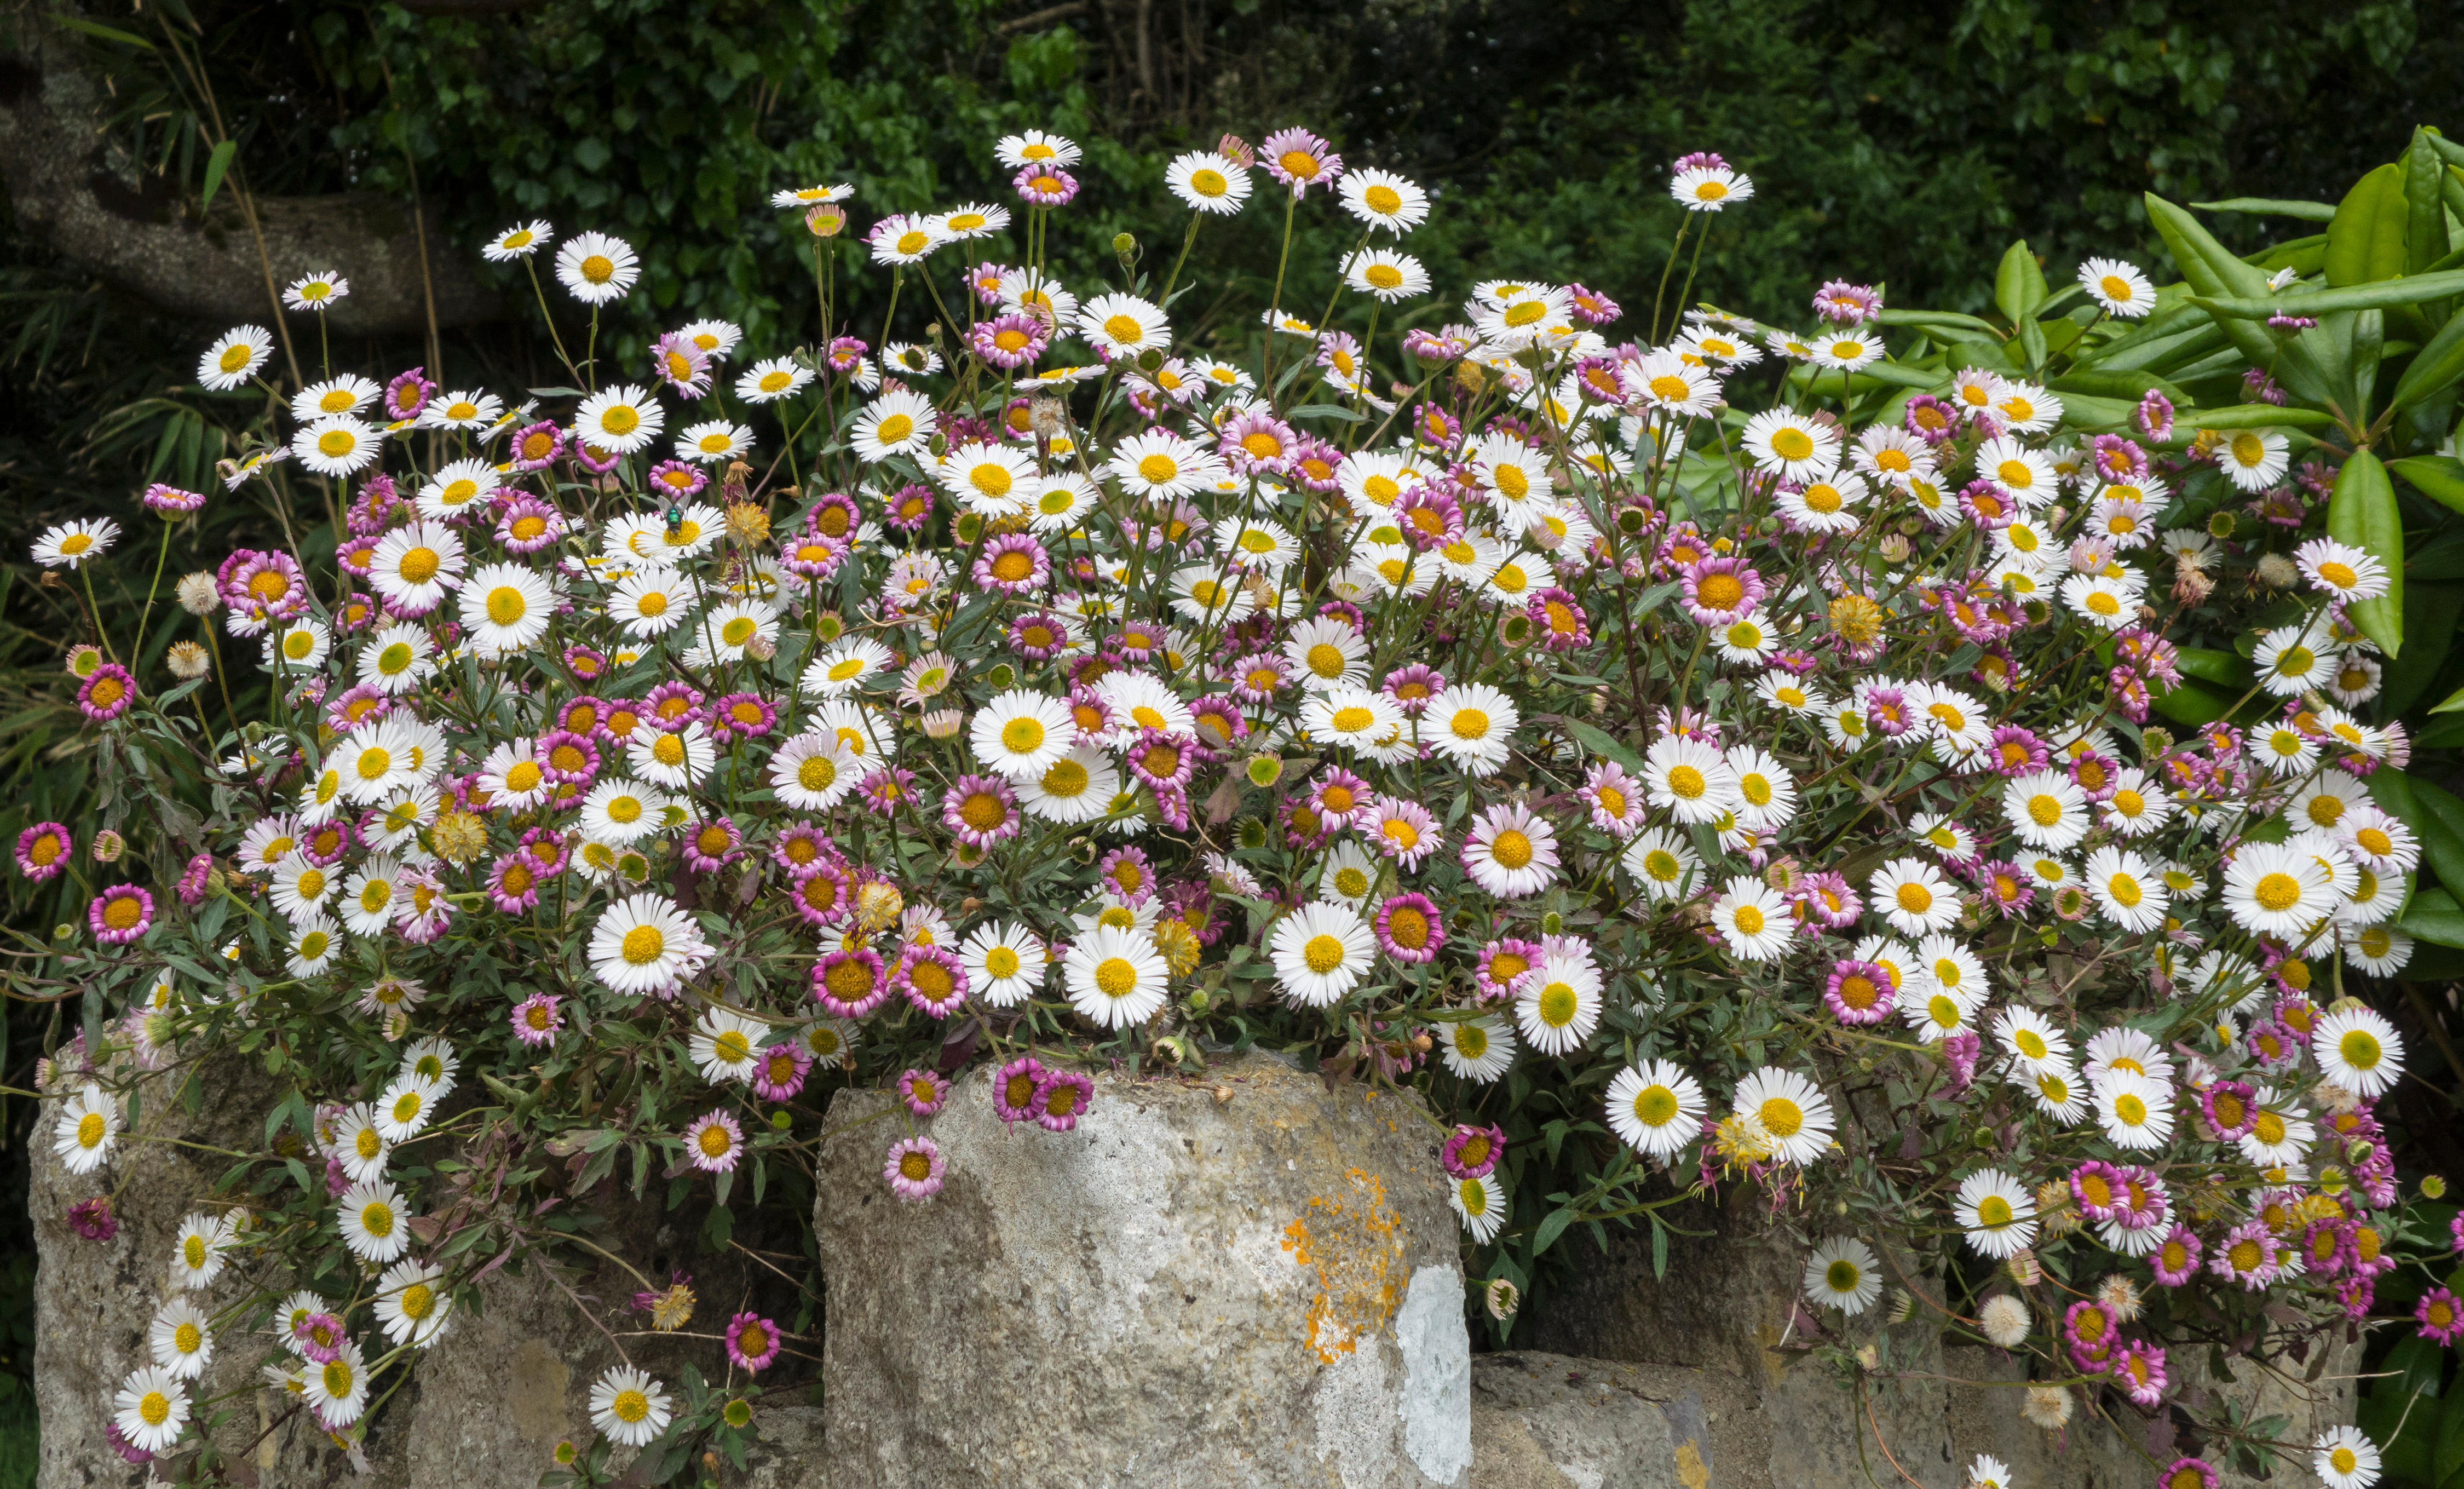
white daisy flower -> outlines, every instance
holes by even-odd
[[[1168,968],[1147,930],[1103,924],[1075,940],[1064,960],[1065,989],[1074,1011],[1111,1030],[1146,1022],[1164,1006]]]
[[[698,972],[711,954],[694,922],[659,895],[644,893],[627,897],[603,913],[595,923],[588,949],[593,974],[613,991],[639,995],[660,991]]]
[[[253,324],[236,327],[217,339],[199,361],[198,381],[209,390],[222,391],[240,388],[261,368],[275,349],[274,332]]]
[[[1372,929],[1355,909],[1321,900],[1299,908],[1278,921],[1269,939],[1269,955],[1283,992],[1297,1007],[1321,1008],[1332,1005],[1353,989],[1373,966],[1378,949]]]
[[[1501,1078],[1512,1065],[1518,1047],[1511,1029],[1497,1014],[1487,1013],[1474,1019],[1445,1022],[1440,1026],[1441,1056],[1449,1072],[1462,1078],[1485,1083]]]
[[[1817,1303],[1837,1307],[1850,1316],[1861,1313],[1879,1298],[1882,1286],[1879,1259],[1867,1245],[1856,1237],[1832,1237],[1814,1248],[1802,1276],[1806,1296]]]
[[[1705,1101],[1700,1083],[1674,1063],[1660,1059],[1649,1059],[1618,1073],[1610,1083],[1606,1095],[1607,1117],[1612,1129],[1627,1144],[1651,1157],[1669,1159],[1698,1139]]]
[[[1986,1168],[1963,1178],[1954,1200],[1954,1215],[1971,1248],[1994,1259],[2006,1259],[2033,1243],[2037,1230],[2034,1199],[2024,1183],[1997,1169]]]
[[[556,255],[555,267],[557,278],[568,292],[586,304],[601,305],[617,301],[627,295],[640,277],[639,260],[631,248],[622,240],[598,232],[583,232],[567,240]]]
[[[408,1214],[398,1189],[389,1183],[380,1180],[352,1185],[341,1197],[338,1206],[338,1222],[341,1238],[352,1254],[367,1261],[389,1262],[400,1256],[409,1245]]]

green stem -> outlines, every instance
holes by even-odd
[[[163,526],[163,540],[158,552],[158,563],[147,591],[145,605],[141,613],[141,623],[132,656],[136,664],[142,665],[145,632],[166,560],[171,531],[170,523],[166,521]]]

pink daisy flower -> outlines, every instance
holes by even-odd
[[[1288,188],[1294,197],[1304,196],[1310,187],[1331,187],[1344,170],[1343,161],[1327,141],[1305,128],[1291,127],[1269,134],[1259,146],[1259,161],[1278,182]]]
[[[74,839],[67,825],[56,821],[39,823],[23,830],[17,841],[15,857],[19,874],[37,882],[47,881],[59,876],[65,869],[74,853]]]
[[[1013,179],[1013,186],[1022,199],[1033,206],[1051,208],[1066,205],[1074,198],[1079,189],[1078,181],[1067,171],[1057,167],[1030,165],[1020,169]]]
[[[1051,565],[1045,547],[1028,534],[1015,533],[999,536],[985,545],[972,571],[975,582],[981,589],[1013,595],[1028,595],[1045,589],[1050,582]]]
[[[915,1008],[933,1017],[947,1018],[960,1011],[968,995],[969,980],[963,965],[956,954],[939,946],[911,944],[902,952],[890,983]]]
[[[813,1058],[798,1039],[764,1047],[756,1063],[750,1084],[756,1095],[765,1100],[786,1101],[798,1095],[808,1075]]]
[[[516,1005],[508,1017],[515,1034],[523,1044],[536,1048],[551,1045],[563,1027],[560,996],[541,991]]]
[[[896,1086],[898,1097],[912,1113],[918,1117],[933,1117],[946,1104],[951,1089],[949,1082],[939,1074],[911,1067],[901,1074]]]
[[[99,942],[107,945],[121,945],[137,941],[150,929],[155,904],[149,893],[137,885],[123,884],[108,889],[90,903],[88,915],[89,925]]]
[[[782,1336],[774,1321],[749,1312],[739,1312],[732,1317],[724,1332],[725,1348],[732,1365],[751,1372],[758,1372],[775,1362],[782,1346]]]
[[[912,1137],[893,1143],[890,1147],[882,1172],[885,1180],[902,1201],[919,1202],[932,1198],[942,1187],[946,1163],[936,1144],[929,1137]]]
[[[683,1141],[693,1166],[705,1172],[731,1173],[739,1162],[743,1144],[741,1128],[734,1117],[724,1111],[713,1110],[687,1127]]]
[[[1842,1024],[1864,1025],[1878,1023],[1889,1015],[1895,1005],[1896,989],[1886,969],[1875,963],[1849,959],[1835,962],[1824,990],[1824,1003]]]
[[[1397,962],[1413,965],[1431,963],[1445,944],[1442,918],[1436,903],[1426,896],[1413,891],[1392,897],[1382,903],[1374,921],[1374,931],[1383,951]]]
[[[689,829],[683,839],[683,856],[688,866],[697,872],[714,873],[739,855],[742,847],[742,833],[731,818],[721,817],[698,821]]]
[[[968,774],[959,776],[942,802],[942,822],[960,842],[977,849],[988,848],[1018,834],[1023,824],[1014,789],[1004,778],[990,774]]]
[[[828,951],[815,966],[810,975],[815,1000],[833,1016],[852,1019],[869,1012],[891,995],[891,989],[881,957],[864,946]]]
[[[121,717],[131,706],[135,694],[134,678],[126,669],[115,663],[105,663],[87,678],[78,690],[77,700],[81,712],[92,722],[106,722]]]
[[[1035,1091],[1033,1105],[1035,1119],[1046,1131],[1061,1132],[1071,1131],[1091,1102],[1093,1086],[1090,1077],[1079,1072],[1047,1070]]]
[[[1002,1065],[994,1078],[993,1094],[997,1115],[1007,1124],[1035,1119],[1037,1095],[1046,1074],[1045,1068],[1031,1056],[1022,1056]],[[1063,950],[1057,945],[1050,949],[1057,959]]]
[[[1621,840],[1631,837],[1641,826],[1644,814],[1644,788],[1620,766],[1608,760],[1594,766],[1576,794],[1590,806],[1593,824]]]
[[[1442,1146],[1441,1164],[1449,1174],[1459,1179],[1475,1179],[1485,1177],[1493,1172],[1503,1155],[1507,1140],[1502,1128],[1494,1125],[1457,1124]]]
[[[984,361],[1006,371],[1037,362],[1050,343],[1050,331],[1039,319],[1020,313],[1010,313],[978,323],[969,334],[969,346]]]

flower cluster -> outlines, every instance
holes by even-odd
[[[417,1223],[434,1156],[532,1123],[586,1198],[627,1150],[715,1185],[810,1150],[808,1081],[895,1086],[882,1182],[908,1202],[958,1183],[929,1126],[949,1102],[986,1100],[1020,1131],[1070,1134],[1112,1062],[1197,1071],[1210,1049],[1265,1039],[1430,1099],[1454,1205],[1501,1316],[1529,1284],[1548,1165],[1522,1147],[1535,1086],[1608,1150],[1562,1210],[1633,1215],[1733,1182],[1851,1218],[1809,1242],[1805,1294],[1842,1324],[1882,1297],[1878,1246],[1927,1235],[1959,1328],[2151,1409],[2173,1398],[2150,1296],[2195,1288],[2237,1319],[2360,1317],[2387,1267],[2399,1197],[2373,1108],[2403,1068],[2398,1033],[2336,979],[2400,970],[2410,945],[2390,924],[2421,844],[2364,786],[2409,749],[2401,726],[2365,722],[2379,665],[2349,613],[2389,582],[2369,552],[2231,510],[2288,478],[2280,433],[2174,432],[2169,404],[2094,432],[2027,368],[1942,367],[1925,389],[1885,381],[1881,296],[1844,279],[1821,287],[1808,334],[1700,306],[1617,342],[1622,308],[1587,287],[1497,278],[1381,344],[1379,314],[1430,290],[1401,240],[1429,215],[1426,192],[1295,129],[1176,159],[1167,182],[1199,225],[1260,195],[1287,216],[1320,191],[1361,235],[1320,279],[1368,311],[1359,336],[1267,308],[1247,350],[1192,342],[1173,277],[1082,278],[1044,256],[1044,221],[1074,197],[1077,144],[1035,131],[1001,142],[1016,202],[880,220],[861,252],[944,308],[931,344],[860,340],[821,273],[825,344],[759,359],[732,323],[697,321],[573,375],[591,391],[555,412],[425,377],[334,375],[286,395],[287,430],[231,470],[235,483],[313,472],[347,499],[333,553],[239,550],[179,595],[270,675],[273,715],[228,734],[220,835],[166,902],[133,881],[94,895],[90,956],[156,987],[103,1049],[55,1062],[56,1151],[80,1175],[112,1160],[134,1075],[290,1017],[342,1025],[308,1132],[317,1230],[357,1259],[349,1287],[280,1300],[272,1372],[335,1433],[449,1323],[454,1288],[525,1224],[463,1205],[451,1226],[499,1228],[486,1246]],[[218,1319],[191,1301],[267,1233],[201,1211],[118,1422],[134,1450],[172,1447]],[[2265,716],[2175,734],[2148,722],[2235,593],[2284,596],[2252,653]],[[582,232],[556,250],[555,278],[592,312],[626,299],[639,269],[621,240]],[[675,1405],[656,1381],[620,1368],[593,1391],[593,1425],[622,1446],[668,1433]],[[78,701],[101,730],[165,710],[127,670],[97,658]],[[2101,338],[2155,296],[2137,269],[2097,259],[2080,271]],[[1671,193],[1701,214],[1749,202],[1751,181],[1705,154],[1678,163]],[[272,337],[242,326],[207,351],[200,381],[233,387],[265,373]],[[820,264],[838,253],[845,188],[784,190]],[[90,522],[44,534],[39,562],[93,565],[118,535]],[[55,877],[77,858],[69,826],[25,833],[19,872]],[[781,1331],[744,1313],[727,1336],[732,1369],[767,1366]],[[526,265],[556,234],[532,222],[487,249]],[[2068,1421],[2070,1386],[2031,1391],[2031,1420]],[[1852,1092],[1905,1125],[1871,1149]],[[644,1081],[622,1113],[592,1091]]]

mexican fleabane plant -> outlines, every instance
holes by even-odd
[[[2056,375],[2202,311],[2123,261],[2092,260],[2058,297],[2020,251],[2008,323],[1888,310],[1876,288],[1827,283],[1802,327],[1770,326],[1660,290],[1647,319],[1581,285],[1486,280],[1452,310],[1401,244],[1431,210],[1420,189],[1291,130],[1177,158],[1165,184],[1192,211],[1170,273],[1088,270],[1045,252],[1079,147],[1036,132],[1001,142],[1014,203],[883,218],[855,242],[846,187],[781,191],[810,231],[823,344],[762,358],[716,320],[616,350],[599,325],[637,274],[622,240],[526,223],[484,250],[588,307],[569,387],[514,395],[341,370],[281,387],[271,330],[239,326],[206,350],[201,384],[266,389],[265,437],[227,476],[275,503],[286,541],[178,580],[166,687],[86,644],[71,659],[102,758],[158,814],[147,853],[94,823],[30,828],[18,871],[78,878],[92,902],[23,989],[85,995],[86,1027],[45,1064],[57,1163],[94,1186],[77,1222],[99,1233],[167,1106],[148,1080],[245,1054],[275,1080],[265,1145],[196,1200],[114,1430],[130,1457],[194,1454],[206,1355],[247,1350],[321,1428],[351,1447],[501,1259],[597,1250],[586,1216],[665,1176],[730,1206],[812,1162],[829,1089],[895,1086],[880,1182],[916,1204],[957,1183],[931,1132],[952,1100],[1066,1144],[1111,1071],[1189,1072],[1253,1045],[1423,1096],[1472,1268],[1500,1331],[1565,1233],[1646,1224],[1663,1256],[1670,1206],[1742,1188],[1804,1256],[1810,1343],[1837,1347],[1878,1309],[2026,1356],[2030,1421],[2185,1412],[2176,1350],[2299,1348],[2366,1311],[2410,1224],[2373,1107],[2403,1069],[2398,1032],[2354,993],[2412,952],[2395,924],[2422,841],[2365,784],[2409,757],[2406,729],[2371,714],[2390,560],[2369,534],[2319,533],[2274,402],[2203,409],[2176,384],[2065,394]],[[594,1440],[552,1474],[597,1482],[619,1449],[741,1448],[747,1387],[805,1322],[739,1313],[684,1390],[621,1365],[593,1390]],[[1257,333],[1200,344],[1177,324],[1201,224],[1250,210],[1288,222],[1330,202],[1358,229],[1337,263],[1281,263]],[[2155,1470],[2167,1489],[2207,1483],[2227,1453],[2376,1462],[2366,1437],[2300,1444],[2214,1411]],[[1708,153],[1673,171],[1697,254],[1753,185]],[[2250,633],[2239,698],[2189,687],[2185,645]],[[66,522],[33,554],[75,578],[116,557],[113,524]],[[871,340],[838,288],[851,251],[893,274]],[[226,663],[271,675],[263,718],[231,709]],[[641,1306],[674,1330],[695,1300],[644,1276]],[[296,487],[337,514],[316,545],[293,540]],[[901,300],[936,317],[923,342],[886,341]],[[208,498],[158,486],[145,503],[175,523]],[[326,275],[294,287],[301,316],[348,292]],[[2423,1303],[2425,1329],[2459,1329],[2453,1298]]]

